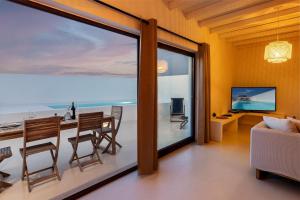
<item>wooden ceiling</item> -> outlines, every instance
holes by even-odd
[[[262,41],[264,38],[267,40],[274,38],[278,32],[280,37],[285,37],[285,35],[289,35],[300,36],[300,0],[163,0],[170,10],[175,9],[180,9],[187,19],[194,19],[198,21],[199,26],[203,26],[208,27],[211,33],[218,33],[223,38],[238,45],[239,44],[251,43],[256,40]]]

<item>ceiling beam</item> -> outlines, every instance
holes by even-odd
[[[233,42],[233,45],[236,46],[246,45],[256,43],[270,41],[276,40],[276,36],[274,34],[273,36],[269,36],[265,37],[256,38],[245,40]],[[279,38],[283,39],[290,38],[294,38],[298,37],[300,40],[300,31],[294,31],[296,32],[284,33],[279,35]]]
[[[230,12],[237,9],[248,7],[251,5],[253,5],[263,1],[270,1],[268,0],[244,0],[240,1],[232,0],[225,0],[221,1],[217,1],[216,3],[208,5],[209,6],[203,7],[195,5],[191,11],[184,11],[185,16],[189,19],[191,18],[195,18],[197,20],[201,20],[212,17],[218,15]]]
[[[231,12],[217,16],[204,19],[199,21],[198,24],[201,26],[208,26],[214,24],[214,25],[218,24],[219,25],[223,23],[228,23],[232,22],[230,21],[236,19],[238,20],[241,17],[239,16],[247,15],[260,11],[267,10],[265,9],[269,9],[272,7],[277,6],[288,3],[295,3],[296,5],[300,5],[300,4],[299,0],[271,0],[273,1],[268,1],[264,3],[262,3],[249,7],[235,10]]]
[[[231,42],[245,40],[255,38],[264,37],[278,34],[287,33],[298,31],[300,31],[300,24],[295,25],[289,26],[278,28],[280,29],[275,29],[259,32],[257,33],[247,34],[235,37],[230,38],[226,39]]]
[[[178,8],[185,12],[193,10],[195,6],[202,8],[206,6],[210,5],[219,1],[221,0],[163,0],[163,2],[167,5],[170,10]]]
[[[220,37],[225,38],[235,37],[241,35],[253,33],[264,31],[272,29],[279,27],[279,28],[281,27],[293,25],[298,24],[300,23],[300,17],[296,17],[286,20],[281,20],[283,21],[269,23],[255,26],[248,28],[242,28],[239,30],[219,34]]]
[[[298,6],[296,7],[290,8],[278,11],[279,12],[274,12],[256,17],[251,18],[239,21],[233,23],[227,24],[212,28],[210,30],[211,33],[219,33],[237,30],[238,29],[242,27],[248,26],[252,24],[252,25],[256,23],[256,25],[260,23],[263,23],[264,20],[269,20],[277,21],[277,19],[275,18],[279,17],[286,16],[292,13],[294,17],[300,15],[300,6]]]
[[[197,0],[199,1],[195,0],[197,1],[193,3],[193,5],[188,6],[184,6],[187,8],[182,9],[183,13],[186,15],[188,13],[192,12],[197,9],[203,9],[207,7],[208,6],[218,3],[221,0]]]
[[[168,8],[172,10],[173,9],[180,7],[180,5],[181,5],[185,2],[187,1],[185,0],[163,0],[164,2],[168,7]]]

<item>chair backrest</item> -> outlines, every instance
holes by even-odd
[[[11,157],[12,156],[11,147],[3,147],[5,148],[0,148],[0,163],[5,159]]]
[[[116,128],[117,133],[118,131],[121,123],[123,111],[123,107],[121,106],[112,106],[111,111],[111,117],[112,115],[115,119],[116,120],[118,121]]]
[[[92,113],[85,113],[79,114],[78,119],[78,133],[84,131],[93,130],[97,129],[102,128],[103,118],[103,112],[94,112]]]
[[[24,139],[24,143],[39,140],[45,139],[53,137],[58,137],[59,140],[60,132],[60,117],[56,116],[52,117],[26,120],[24,122],[24,129],[23,133]]]
[[[184,105],[184,98],[171,98],[171,114],[176,115],[183,115],[185,114]]]

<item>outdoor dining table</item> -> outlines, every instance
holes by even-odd
[[[23,136],[23,125],[19,125],[21,126],[10,128],[0,128],[0,141],[3,141],[13,139],[22,138]],[[112,132],[112,150],[111,154],[116,154],[116,139],[115,122],[114,117],[109,115],[105,115],[103,118],[103,123],[109,123],[111,124]],[[61,121],[61,130],[66,130],[70,129],[77,128],[78,121],[76,118],[75,120],[71,120]],[[60,132],[63,133],[65,132]]]

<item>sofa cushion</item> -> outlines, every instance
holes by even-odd
[[[300,131],[300,120],[292,118],[293,117],[287,117],[287,119],[288,119],[295,124],[298,130],[299,133]]]
[[[289,119],[281,119],[273,117],[264,116],[263,119],[265,123],[268,127],[273,129],[278,130],[285,132],[289,132],[298,133],[298,130],[295,124]]]

